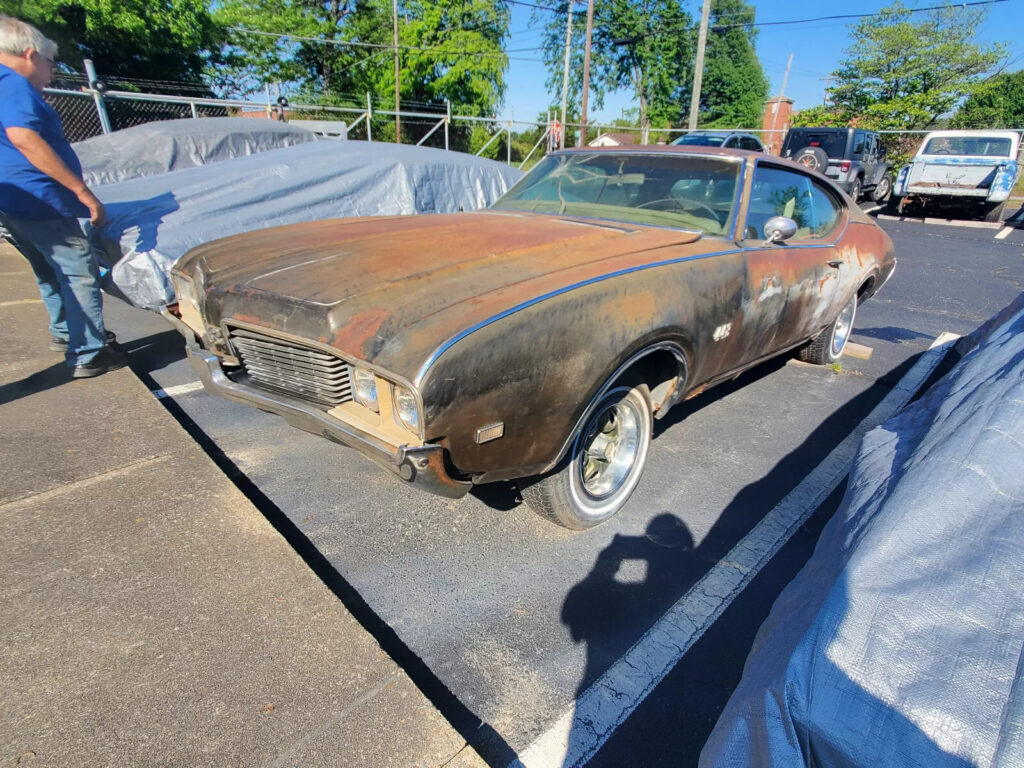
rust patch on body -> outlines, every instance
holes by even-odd
[[[347,323],[340,328],[331,343],[342,349],[364,349],[366,342],[373,338],[390,316],[390,312],[382,307],[376,307],[356,315],[349,317]]]

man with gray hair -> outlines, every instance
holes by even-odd
[[[42,98],[42,91],[51,81],[56,45],[30,25],[10,17],[0,17],[0,222],[12,234],[16,245],[32,266],[49,317],[53,351],[63,351],[74,378],[90,378],[121,367],[128,361],[104,327],[98,268],[89,240],[80,218],[87,218],[94,227],[102,224],[105,214],[103,205],[82,180],[81,164],[64,135],[59,116]]]

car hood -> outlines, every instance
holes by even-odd
[[[204,312],[211,325],[230,319],[320,341],[352,357],[377,364],[409,379],[432,351],[464,330],[552,292],[631,266],[687,255],[672,246],[691,246],[696,254],[708,249],[697,232],[593,221],[529,213],[488,211],[462,214],[333,220],[269,229],[226,238],[191,250],[174,269],[198,278],[205,290]],[[653,252],[672,247],[672,255]]]

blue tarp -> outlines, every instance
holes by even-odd
[[[90,187],[121,182],[130,179],[224,161],[273,149],[316,141],[317,135],[306,129],[272,120],[235,117],[169,120],[143,124],[78,142],[73,147],[83,166],[83,178]]]
[[[100,230],[101,260],[110,270],[105,288],[142,308],[157,309],[174,299],[168,276],[172,264],[194,246],[229,235],[274,226],[340,217],[440,213],[479,209],[492,203],[522,176],[521,172],[501,163],[461,153],[414,146],[352,141],[318,141],[96,188],[96,193],[107,207],[108,221]]]
[[[812,558],[779,597],[756,638],[741,681],[722,714],[700,757],[701,768],[735,768],[747,766],[854,768],[1024,765],[1024,691],[1021,686],[1024,613],[1021,582],[1024,571],[1024,296],[957,348],[965,356],[919,400],[863,438],[842,505],[825,527]]]

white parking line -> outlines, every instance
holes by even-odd
[[[838,447],[751,530],[738,544],[658,620],[631,649],[575,700],[574,706],[566,711],[513,762],[509,768],[568,768],[584,765],[638,706],[806,520],[819,507],[847,475],[863,435],[904,407],[930,376],[957,335],[943,334],[868,416]]]
[[[995,235],[995,239],[1005,239],[1016,227],[1004,226],[1002,230]]]
[[[169,387],[165,389],[159,389],[152,390],[153,394],[159,399],[170,398],[204,389],[202,382],[191,382],[191,383]]]

